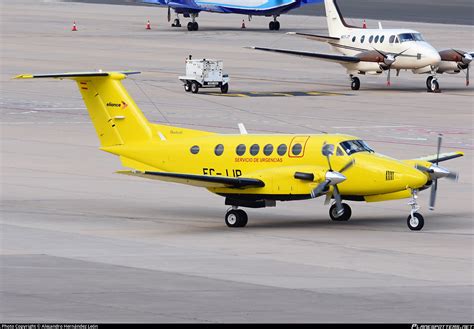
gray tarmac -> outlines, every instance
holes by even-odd
[[[119,6],[22,0],[1,3],[1,123],[0,322],[371,322],[446,323],[473,322],[473,129],[474,87],[464,87],[464,75],[440,76],[441,94],[426,93],[424,76],[402,72],[387,89],[384,76],[363,76],[361,91],[353,92],[342,67],[318,61],[252,51],[243,47],[257,45],[328,52],[327,45],[285,35],[289,30],[323,34],[326,29],[323,17],[282,16],[283,32],[268,32],[266,19],[254,18],[245,31],[240,31],[240,19],[219,15],[202,15],[200,32],[179,31],[152,19],[152,30],[144,30],[149,11],[143,6]],[[118,159],[97,149],[99,144],[76,87],[71,81],[22,81],[10,79],[15,74],[91,70],[139,70],[144,73],[124,83],[149,120],[226,133],[238,133],[237,123],[244,122],[249,132],[315,133],[322,131],[349,133],[361,137],[380,153],[399,158],[411,158],[435,153],[437,133],[444,133],[443,151],[463,150],[466,156],[443,164],[461,175],[458,183],[440,181],[437,208],[434,212],[427,211],[428,193],[422,193],[419,199],[425,219],[424,231],[411,233],[405,225],[409,210],[406,200],[370,204],[350,202],[354,215],[348,223],[331,222],[322,199],[278,204],[276,208],[248,210],[250,220],[246,229],[228,230],[223,219],[226,207],[222,198],[195,187],[145,180],[113,174],[122,167]],[[184,72],[184,59],[191,53],[196,58],[221,58],[231,78],[230,96],[222,96],[209,90],[196,95],[185,93],[176,77]],[[473,49],[473,27],[384,21],[384,27],[410,27],[423,33],[436,48]],[[73,19],[80,31],[70,32]],[[167,10],[156,9],[163,17]]]
[[[345,18],[360,18],[384,20],[422,22],[432,23],[453,24],[474,25],[474,2],[471,0],[457,0],[453,1],[439,0],[419,0],[415,1],[409,0],[360,0],[356,1],[352,0],[338,0],[339,6]],[[325,16],[324,4],[320,3],[319,4],[307,5],[289,12],[288,15],[306,15]],[[147,5],[141,3],[140,0],[62,0],[68,2],[101,3],[125,5]]]

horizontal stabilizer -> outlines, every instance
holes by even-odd
[[[138,74],[142,72],[132,71],[107,72],[94,71],[96,72],[75,72],[57,73],[35,74],[36,75],[28,74],[24,74],[16,76],[15,79],[21,79],[44,78],[74,78],[79,77],[77,78],[84,77],[102,77],[109,76],[115,73],[127,75]]]
[[[171,182],[182,183],[196,186],[209,188],[214,187],[246,188],[264,187],[265,186],[264,182],[258,179],[248,178],[237,178],[221,176],[187,174],[166,172],[146,171],[118,171],[117,173],[145,178]]]

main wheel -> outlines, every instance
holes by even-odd
[[[172,25],[172,27],[181,27],[180,21],[179,19],[175,19]]]
[[[439,85],[438,81],[433,79],[431,82],[430,91],[433,92],[439,92]]]
[[[194,93],[198,93],[199,89],[199,84],[195,81],[194,80],[191,84],[191,92]]]
[[[191,90],[191,84],[188,82],[187,81],[184,85],[184,88],[186,92],[190,92]]]
[[[193,31],[193,23],[192,22],[188,22],[187,27],[188,31]]]
[[[351,89],[354,90],[359,90],[360,86],[360,79],[357,77],[353,77],[351,81]]]
[[[433,76],[429,76],[426,81],[426,86],[428,91],[431,91],[431,83],[433,79]]]
[[[277,30],[281,29],[280,28],[280,24],[279,21],[275,21],[274,29]]]
[[[271,30],[275,30],[275,22],[273,21],[272,20],[269,24],[269,29]]]
[[[410,230],[417,231],[421,230],[423,228],[424,224],[424,219],[422,215],[418,213],[414,213],[413,216],[413,218],[410,214],[407,219],[407,224],[410,229]]]
[[[221,93],[225,93],[224,94],[228,92],[229,87],[228,83],[221,85],[220,90],[221,88]]]
[[[199,27],[199,26],[197,22],[192,23],[193,25],[193,29],[194,31],[198,31]]]
[[[347,221],[350,219],[352,212],[350,206],[344,203],[342,203],[343,209],[343,213],[339,216],[338,217],[336,206],[336,204],[334,204],[330,207],[329,214],[332,220],[335,221]]]
[[[227,226],[232,228],[239,227],[245,227],[248,221],[248,217],[245,211],[239,209],[235,210],[234,209],[229,211],[228,211],[225,216],[225,221]]]

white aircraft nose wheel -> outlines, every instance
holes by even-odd
[[[342,203],[343,209],[343,214],[338,216],[336,206],[336,204],[334,204],[330,207],[329,212],[329,214],[332,220],[335,221],[347,221],[350,219],[352,212],[350,206],[344,203]]]
[[[248,221],[248,217],[245,211],[238,209],[232,209],[227,212],[225,216],[225,221],[227,226],[232,228],[239,227],[245,227]]]
[[[413,216],[410,214],[407,219],[407,224],[410,229],[410,230],[417,231],[421,230],[423,228],[424,224],[424,219],[422,215],[418,213],[414,213]]]
[[[359,90],[360,86],[360,79],[357,77],[352,77],[351,82],[351,89],[354,90]]]

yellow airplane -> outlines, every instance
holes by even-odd
[[[225,204],[231,206],[224,217],[228,227],[244,227],[248,220],[247,214],[238,207],[262,208],[276,205],[276,201],[284,201],[310,199],[325,195],[327,205],[333,199],[329,212],[331,219],[337,221],[347,221],[351,216],[351,208],[341,200],[372,202],[410,198],[411,211],[406,224],[412,230],[421,230],[424,224],[423,216],[418,212],[417,193],[431,186],[430,209],[434,208],[438,179],[443,177],[456,180],[458,175],[438,165],[439,162],[463,156],[463,152],[440,153],[441,137],[438,138],[438,151],[436,155],[410,160],[398,160],[376,153],[362,140],[353,136],[337,134],[290,135],[282,134],[248,134],[242,124],[240,134],[223,134],[150,123],[129,95],[121,82],[128,75],[140,72],[81,72],[37,75],[18,75],[18,79],[43,78],[70,79],[76,81],[100,141],[100,149],[120,157],[123,166],[133,169],[117,172],[123,174],[202,187],[225,198]]]

